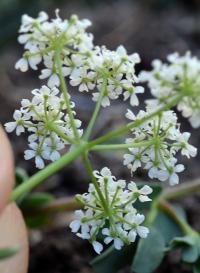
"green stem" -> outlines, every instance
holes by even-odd
[[[66,105],[67,109],[67,113],[68,113],[72,129],[75,137],[77,141],[78,141],[80,137],[76,126],[74,116],[71,108],[69,96],[68,90],[66,85],[64,77],[62,71],[62,65],[60,55],[60,51],[57,51],[55,55],[55,59],[57,66],[59,77],[60,78],[61,90],[62,90]]]
[[[154,117],[158,115],[163,111],[167,110],[172,107],[176,105],[177,103],[183,96],[184,95],[180,94],[179,95],[175,97],[169,102],[165,105],[161,107],[157,110],[151,113],[140,119],[138,119],[130,123],[125,126],[121,127],[98,138],[90,142],[89,147],[93,147],[95,145],[106,142],[113,138],[123,134],[127,132],[131,129],[135,128],[141,125],[145,122]]]
[[[72,150],[66,154],[56,161],[50,164],[42,170],[38,172],[27,180],[27,181],[20,185],[15,189],[13,191],[10,198],[10,201],[14,201],[18,198],[25,193],[29,192],[43,181],[61,169],[74,160],[81,155],[86,148],[87,146],[86,144],[82,144]]]
[[[154,202],[152,202],[150,210],[146,218],[145,223],[146,225],[151,226],[155,220],[157,216],[158,213],[157,200],[156,198],[155,200],[152,201]]]
[[[153,141],[151,140],[149,141],[143,141],[134,143],[120,144],[110,144],[100,145],[96,145],[93,147],[91,147],[91,150],[95,151],[102,150],[108,150],[123,149],[134,148],[147,146],[153,143]]]
[[[88,157],[86,153],[84,153],[83,158],[83,162],[86,170],[91,179],[91,181],[93,184],[101,201],[102,205],[106,212],[108,211],[108,207],[105,199],[97,182],[96,178],[93,174],[93,170],[90,162]]]
[[[64,140],[68,142],[68,143],[75,144],[76,142],[74,139],[68,136],[57,126],[51,123],[48,127],[49,127],[50,130],[54,132]]]
[[[87,128],[83,137],[83,139],[87,140],[89,139],[93,128],[99,112],[101,106],[102,100],[104,96],[106,89],[107,81],[108,80],[104,79],[102,89],[101,91],[97,102],[92,116]]]

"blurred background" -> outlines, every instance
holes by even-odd
[[[34,17],[42,10],[46,11],[50,16],[54,16],[54,10],[59,7],[62,18],[67,18],[72,14],[76,14],[81,18],[88,18],[94,23],[90,30],[95,36],[95,44],[104,45],[111,49],[115,49],[118,45],[123,44],[127,49],[129,53],[138,52],[142,60],[141,64],[137,66],[138,72],[143,69],[150,69],[151,61],[156,58],[164,60],[169,53],[176,51],[183,54],[188,50],[200,57],[200,0],[194,0],[88,0],[0,0],[0,112],[0,120],[2,124],[12,119],[12,113],[19,105],[21,98],[30,98],[30,90],[37,88],[42,84],[37,77],[37,72],[30,71],[24,74],[14,69],[15,62],[19,59],[22,53],[22,48],[17,42],[17,31],[19,27],[22,14],[26,13]],[[88,263],[92,258],[93,252],[87,243],[75,238],[66,228],[55,228],[50,230],[45,229],[41,231],[35,231],[31,233],[31,256],[29,273],[76,273],[91,273],[92,271]],[[86,191],[87,185],[87,177],[80,162],[76,161],[65,170],[49,179],[39,190],[50,192],[58,196],[66,196]],[[128,105],[119,101],[114,103],[112,107],[103,111],[96,127],[95,136],[110,128],[120,126],[124,121],[124,114]],[[99,154],[91,155],[96,169],[103,165],[111,166],[115,175],[130,179],[129,173],[121,167],[122,153],[113,153]],[[15,155],[16,165],[25,169],[30,175],[36,171],[33,162],[24,162],[23,153],[26,146],[26,135],[18,138],[13,134],[9,136],[12,143]],[[74,92],[73,98],[76,103],[78,116],[83,122],[87,122],[94,106],[89,96]],[[183,204],[194,227],[200,230],[200,217],[198,207],[200,196],[197,195],[183,199]],[[199,177],[200,173],[199,165],[200,155],[190,161],[179,159],[186,165],[187,169],[181,177],[182,182]],[[178,259],[175,254],[173,257],[168,257],[157,272],[187,273],[191,271],[178,263]],[[191,131],[192,135],[191,141],[194,146],[200,147],[200,130],[192,130],[187,121],[180,118],[183,131]],[[133,178],[137,181],[144,181],[146,177],[145,173],[139,172]],[[144,100],[149,95],[147,89],[145,95],[141,96],[141,107]],[[130,272],[128,267],[120,273]]]

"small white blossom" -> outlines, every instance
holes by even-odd
[[[30,115],[26,112],[21,111],[19,110],[15,110],[13,116],[13,117],[15,121],[6,123],[5,126],[7,132],[14,132],[12,131],[16,130],[16,135],[18,135],[19,136],[20,134],[25,132],[26,122],[30,119]]]
[[[33,97],[32,100],[24,99],[22,101],[20,110],[15,110],[13,117],[15,121],[6,123],[5,126],[7,132],[11,132],[16,130],[17,136],[26,131],[29,133],[28,140],[30,149],[25,151],[25,159],[28,160],[32,158],[35,158],[36,167],[40,168],[40,169],[44,167],[44,160],[55,161],[59,159],[60,155],[60,151],[64,149],[65,145],[69,144],[68,142],[50,128],[48,124],[53,124],[64,134],[69,137],[74,138],[73,130],[72,130],[68,115],[66,113],[66,107],[64,102],[63,97],[60,92],[56,87],[50,88],[46,86],[42,86],[40,89],[36,89],[32,90]],[[81,120],[75,119],[75,125],[80,136],[81,136],[83,132],[80,128],[81,124]],[[76,105],[71,101],[71,109]],[[74,115],[77,114],[73,110]]]
[[[99,188],[98,192],[92,183],[91,185],[90,183],[88,192],[82,195],[78,195],[77,198],[84,206],[84,210],[77,210],[75,213],[75,220],[72,221],[70,225],[71,230],[81,238],[89,240],[98,254],[103,250],[103,245],[97,241],[98,234],[102,234],[104,237],[104,243],[109,245],[112,241],[114,246],[119,251],[125,244],[129,244],[135,241],[137,234],[144,239],[148,233],[148,228],[141,225],[145,218],[144,215],[137,213],[137,210],[133,206],[137,199],[142,202],[152,201],[148,196],[148,195],[152,193],[152,189],[148,186],[144,186],[139,189],[134,182],[129,183],[127,188],[125,180],[116,180],[109,168],[105,167],[99,171],[94,171],[94,176],[96,177]]]
[[[150,105],[155,108],[157,106],[168,101],[171,97],[175,97],[177,95],[183,94],[183,96],[180,100],[177,105],[177,109],[182,112],[183,116],[189,119],[190,122],[193,127],[196,128],[200,126],[200,82],[199,78],[200,68],[200,60],[196,57],[191,56],[191,52],[187,52],[185,55],[181,56],[177,53],[170,54],[167,58],[169,63],[163,63],[159,60],[154,60],[152,64],[153,70],[149,72],[143,71],[139,76],[140,81],[147,82],[152,94],[156,99],[151,99],[146,102]]]
[[[126,139],[126,143],[130,144],[129,153],[125,153],[123,164],[127,166],[131,171],[131,173],[135,172],[139,168],[143,167],[144,169],[148,170],[148,174],[151,179],[155,178],[161,181],[169,180],[170,185],[178,184],[179,180],[177,173],[184,171],[184,166],[181,164],[176,165],[177,159],[175,157],[178,151],[189,158],[197,155],[197,149],[188,142],[190,135],[188,132],[181,133],[179,124],[177,122],[176,114],[172,111],[165,111],[160,116],[156,116],[152,118],[138,127],[132,129],[133,138]],[[147,107],[147,112],[141,111],[136,115],[130,110],[127,111],[126,117],[133,121],[143,118],[152,111],[151,108]],[[130,147],[136,143],[141,143],[140,147],[136,148]]]
[[[44,149],[44,147],[40,147],[37,143],[33,142],[34,143],[29,143],[29,147],[32,149],[25,150],[24,156],[25,160],[29,160],[35,157],[35,161],[36,167],[40,169],[44,168],[45,164],[44,165],[44,161],[42,157],[42,149]]]

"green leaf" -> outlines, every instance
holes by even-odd
[[[19,249],[13,248],[4,248],[0,249],[0,261],[7,259],[17,254],[18,250]]]
[[[155,226],[157,230],[159,230],[163,237],[166,245],[169,244],[174,237],[178,237],[182,235],[184,235],[183,234],[179,226],[169,217],[164,213],[163,212],[159,212],[155,220],[154,225]]]
[[[49,219],[49,215],[44,212],[40,212],[38,213],[37,209],[46,204],[54,200],[54,198],[51,194],[45,193],[33,193],[28,195],[21,201],[20,208],[22,209],[26,223],[29,228],[38,228],[48,223]]]
[[[114,247],[113,246],[109,247],[104,253],[94,259],[91,263],[92,267],[93,267],[95,272],[98,273],[114,273],[118,272],[118,270],[125,266],[126,266],[131,263],[134,253],[135,249],[135,245],[133,244],[128,246],[123,247],[121,251],[114,249]]]
[[[34,229],[39,228],[44,225],[48,223],[49,219],[49,216],[43,213],[43,214],[32,216],[25,216],[25,219],[26,225],[30,228]]]
[[[182,247],[187,246],[191,246],[195,245],[195,241],[196,241],[195,237],[187,235],[188,236],[179,237],[175,237],[171,242],[169,247],[170,249]]]
[[[28,179],[28,175],[26,171],[24,169],[17,167],[15,171],[15,176],[16,186],[20,185],[21,184],[26,180]]]
[[[39,193],[34,193],[30,194],[21,202],[20,207],[20,208],[25,209],[32,209],[39,207],[48,203],[54,200],[54,196],[48,193],[43,193],[37,192]]]
[[[182,260],[185,262],[189,263],[193,263],[197,260],[199,255],[198,250],[198,246],[196,245],[192,245],[194,246],[187,246],[182,249]]]
[[[148,236],[146,239],[140,239],[132,265],[132,272],[139,273],[152,273],[160,264],[164,256],[165,250],[165,242],[163,237],[161,233],[154,227],[152,227]]]

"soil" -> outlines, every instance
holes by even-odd
[[[167,54],[176,51],[183,53],[188,50],[200,57],[199,45],[200,37],[200,22],[198,1],[192,1],[190,6],[185,5],[178,1],[179,4],[166,6],[162,0],[164,6],[156,5],[154,1],[136,1],[121,0],[117,1],[100,1],[95,4],[83,5],[81,1],[73,1],[60,4],[61,14],[64,18],[74,13],[78,14],[81,18],[86,17],[93,21],[92,31],[95,36],[95,44],[104,44],[112,49],[116,48],[119,44],[123,44],[130,52],[139,52],[142,61],[137,70],[149,69],[152,59],[157,58],[165,59]],[[92,273],[93,271],[88,262],[95,256],[90,244],[74,236],[66,226],[72,215],[62,214],[57,217],[53,226],[30,232],[30,240],[31,244],[29,273]],[[37,88],[40,83],[35,72],[30,72],[23,74],[14,69],[14,64],[22,52],[22,48],[15,42],[5,47],[1,53],[0,71],[1,75],[0,86],[0,110],[1,116],[0,120],[2,124],[12,119],[12,113],[18,106],[21,99],[30,97],[30,90]],[[56,197],[67,196],[83,192],[87,189],[88,179],[81,162],[78,160],[46,181],[38,190],[53,193]],[[113,107],[104,110],[100,116],[94,136],[101,134],[124,123],[124,114],[128,105],[119,101],[113,104]],[[122,156],[121,152],[111,153],[105,153],[91,154],[94,168],[100,168],[105,165],[110,166],[117,177],[130,179],[129,172],[121,166]],[[26,162],[23,158],[23,152],[26,146],[26,136],[18,137],[11,133],[9,137],[13,146],[17,166],[25,169],[30,175],[36,172],[33,162]],[[200,199],[200,194],[182,199],[181,203],[186,210],[189,221],[200,232],[200,216],[198,207]],[[180,264],[178,252],[165,258],[157,273],[189,273],[192,269]],[[80,94],[74,93],[74,100],[77,106],[79,116],[85,124],[88,120],[94,106],[89,96]],[[188,182],[192,179],[200,177],[199,156],[191,160],[180,159],[186,166],[186,171],[181,176],[181,183]],[[191,143],[200,148],[200,130],[195,130],[191,128],[187,121],[180,118],[183,130],[192,132]],[[134,177],[134,181],[144,181],[148,178],[145,173],[139,172]],[[147,90],[145,95],[141,96],[141,106],[144,100],[149,95]],[[130,273],[130,268],[125,268],[119,273]],[[52,12],[53,6],[48,8]]]

